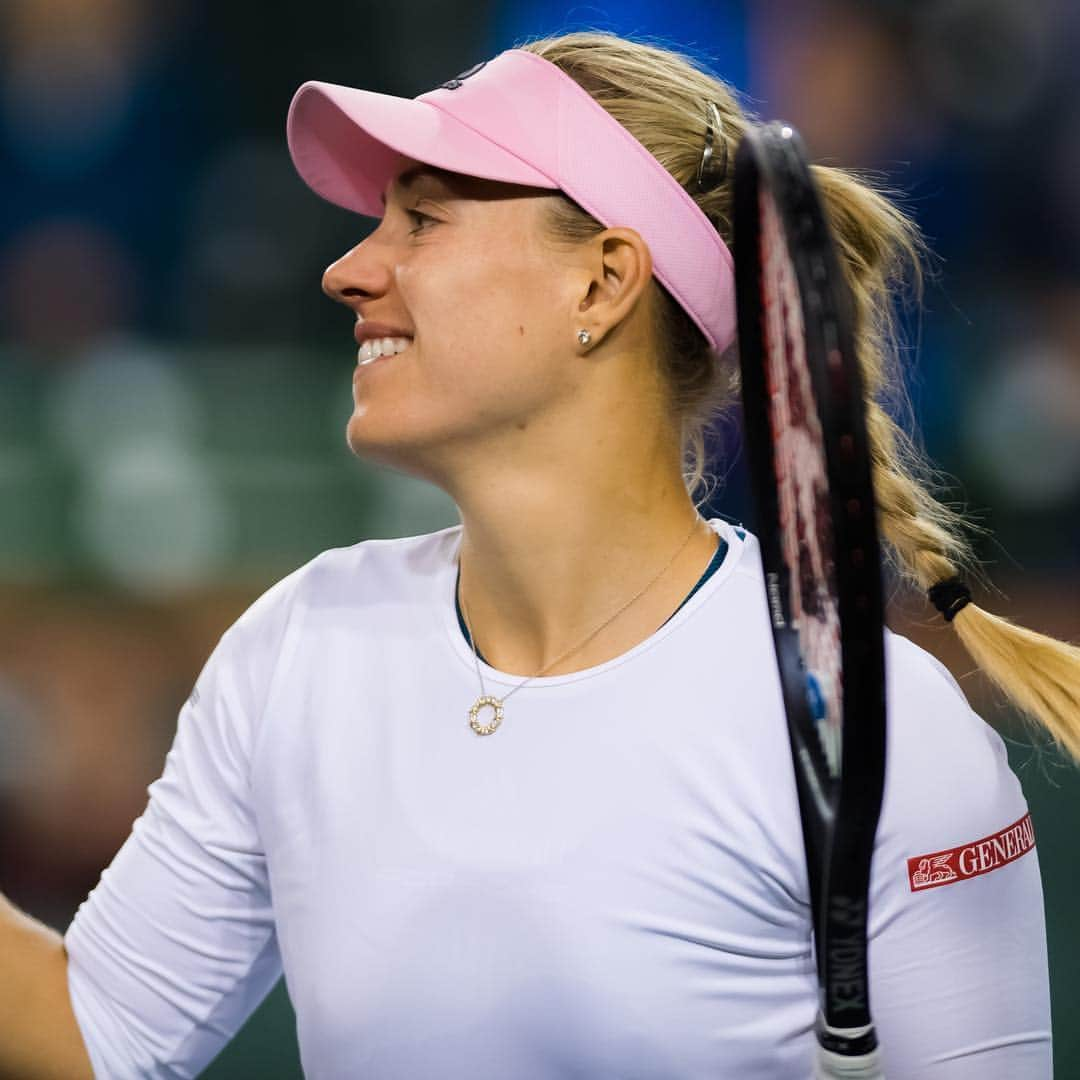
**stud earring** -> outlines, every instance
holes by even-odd
[[[591,341],[591,337],[587,329],[582,329],[577,333],[578,340],[581,345],[586,345]]]

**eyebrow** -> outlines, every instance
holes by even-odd
[[[403,171],[390,186],[392,190],[395,186],[403,191],[407,190],[414,182],[423,177],[429,177],[441,181],[448,186],[455,187],[455,181],[458,175],[450,170],[427,164],[421,163]],[[381,193],[380,200],[384,207],[386,206],[386,195]]]

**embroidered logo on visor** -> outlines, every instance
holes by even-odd
[[[1016,822],[994,834],[969,844],[907,859],[907,866],[911,891],[919,891],[963,880],[989,872],[1022,856],[1036,845],[1030,812]]]

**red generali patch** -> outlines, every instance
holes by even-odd
[[[963,880],[989,872],[1022,856],[1036,845],[1030,813],[1026,813],[1022,818],[996,833],[965,845],[907,859],[908,873],[911,891],[919,891]]]

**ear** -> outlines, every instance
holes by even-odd
[[[587,328],[595,345],[614,328],[628,319],[644,293],[652,275],[651,254],[647,245],[635,230],[623,226],[606,230],[588,241],[586,260],[587,275],[585,290],[578,304],[579,319],[575,329]]]

